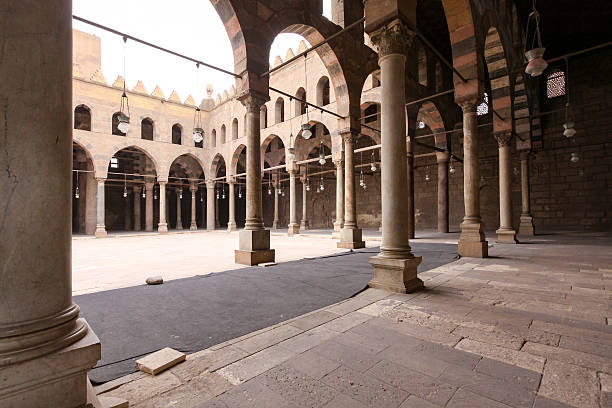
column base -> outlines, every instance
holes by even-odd
[[[277,230],[278,228],[278,221],[276,220],[274,220],[272,225],[272,229]]]
[[[461,256],[466,257],[484,258],[488,256],[488,243],[484,238],[484,234],[482,230],[482,223],[467,223],[463,222],[461,225],[461,233],[458,245],[458,251]]]
[[[308,230],[310,229],[310,225],[309,220],[302,220],[300,226],[300,228],[304,230]]]
[[[292,224],[289,224],[288,227],[288,236],[291,236],[296,235],[300,233],[300,225],[296,223]]]
[[[198,229],[196,224],[191,224],[189,229],[191,230],[189,231],[197,231],[197,229]]]
[[[398,293],[408,293],[419,289],[424,286],[423,281],[417,277],[417,267],[422,261],[422,257],[416,257],[404,259],[387,258],[378,255],[370,258],[369,262],[374,269],[374,274],[373,278],[368,284],[370,287]]]
[[[183,230],[183,227],[180,223],[178,226],[177,224],[176,230]]]
[[[228,226],[227,230],[228,232],[232,232],[237,230],[237,226],[235,222],[228,222]]]
[[[104,226],[97,226],[95,231],[94,235],[96,238],[100,238],[107,237],[107,232]]]
[[[336,221],[333,223],[334,229],[332,233],[332,238],[335,239],[339,239],[341,234],[341,231],[343,226],[343,222],[341,221]]]
[[[521,215],[520,218],[519,233],[520,235],[533,236],[535,235],[535,230],[532,216],[528,215]]]
[[[501,228],[496,231],[497,237],[497,243],[512,244],[517,244],[518,242],[516,239],[516,233],[517,232],[512,229],[501,229]]]
[[[158,226],[158,233],[163,234],[167,234],[168,232],[168,224],[166,223],[159,223]]]
[[[340,242],[336,243],[338,248],[353,249],[359,249],[365,247],[365,241],[362,240],[362,230],[357,228],[353,229],[343,228],[340,233]]]
[[[262,263],[275,262],[275,249],[268,249],[266,250],[258,250],[254,251],[242,250],[235,250],[235,263],[252,266]]]
[[[30,360],[0,368],[0,407],[52,407],[65,408],[84,407],[87,403],[87,386],[88,382],[87,373],[97,362],[101,357],[101,349],[99,340],[90,327],[87,334],[83,338],[69,346],[52,353]],[[79,319],[86,325],[85,319]]]

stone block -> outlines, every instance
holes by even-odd
[[[330,360],[318,354],[311,350],[309,350],[290,359],[283,364],[292,367],[297,370],[300,371],[309,376],[316,379],[320,379],[340,366],[338,362]]]
[[[258,379],[271,390],[279,395],[285,400],[301,407],[320,407],[324,406],[338,394],[334,389],[307,375],[289,366],[280,366],[266,372]]]
[[[488,244],[486,241],[482,242],[460,241],[458,243],[458,252],[462,257],[485,258],[488,256]]]
[[[517,244],[518,242],[516,238],[516,233],[517,232],[512,229],[501,229],[501,228],[496,231],[497,237],[497,243],[510,244]]]
[[[308,330],[321,325],[332,320],[336,319],[339,315],[324,310],[320,310],[309,314],[292,320],[288,323],[292,326],[302,330]]]
[[[417,277],[417,266],[422,262],[422,257],[415,257],[407,259],[400,259],[388,258],[378,255],[370,258],[370,263],[374,269],[373,278],[368,284],[370,287],[400,293],[408,293],[419,289],[423,287],[423,281]]]
[[[104,396],[100,396],[99,399],[101,406],[100,408],[129,408],[129,401],[125,399],[116,397]],[[99,407],[94,407],[97,408]]]
[[[276,345],[237,361],[217,371],[219,375],[223,376],[226,380],[235,385],[240,384],[279,365],[295,355],[294,351]]]
[[[270,230],[263,230],[241,230],[239,233],[239,249],[245,251],[270,250]]]
[[[446,407],[449,408],[508,408],[508,405],[507,405],[479,395],[465,389],[459,389],[454,395]]]
[[[598,400],[599,386],[596,371],[557,361],[552,360],[548,360],[545,368],[539,393],[545,397],[568,404],[569,405],[584,408],[599,408]]]
[[[342,365],[360,372],[364,372],[379,362],[382,358],[370,352],[365,348],[359,346],[343,344],[332,339],[310,350],[330,360],[337,362]]]
[[[340,233],[340,240],[337,244],[337,248],[354,249],[365,248],[365,241],[362,240],[362,229],[353,229],[343,228]]]
[[[139,370],[154,375],[156,375],[164,371],[169,368],[174,366],[186,359],[186,354],[170,348],[165,348],[136,361]]]
[[[294,337],[279,343],[279,346],[285,349],[290,350],[296,353],[301,353],[314,347],[340,334],[322,327],[317,327]]]
[[[289,224],[288,227],[288,236],[291,236],[296,235],[300,233],[300,226],[297,224]]]
[[[264,263],[275,262],[275,249],[268,249],[266,250],[258,250],[254,251],[244,250],[235,250],[235,263],[252,266]]]
[[[456,348],[462,350],[479,355],[537,372],[541,373],[546,359],[540,356],[523,351],[518,351],[465,338],[457,344]]]
[[[548,346],[541,344],[527,342],[522,349],[523,350],[534,355],[538,355],[549,359],[553,359],[603,372],[612,373],[612,359],[605,358],[600,356],[562,348]]]
[[[154,277],[149,277],[146,279],[146,283],[149,285],[156,285],[163,284],[163,280],[162,276],[152,276]]]

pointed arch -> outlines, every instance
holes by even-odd
[[[512,130],[512,122],[510,82],[508,74],[508,67],[503,45],[496,27],[490,27],[486,36],[484,51],[484,55],[487,69],[489,73],[489,77],[494,78],[490,81],[492,106],[497,114],[493,115],[493,132],[508,131]]]

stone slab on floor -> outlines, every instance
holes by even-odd
[[[139,370],[152,375],[156,375],[186,360],[186,354],[167,347],[136,361],[137,366]]]

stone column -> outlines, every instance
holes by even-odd
[[[532,216],[530,212],[529,166],[529,152],[525,151],[520,153],[521,167],[521,182],[522,204],[522,209],[520,219],[519,234],[530,236],[535,235],[535,231]]]
[[[95,235],[98,238],[107,236],[107,232],[105,228],[105,179],[97,178],[97,194],[96,199],[97,207],[96,209],[97,219]]]
[[[412,142],[408,139],[407,144],[407,198],[408,220],[408,230],[410,239],[415,239],[415,227],[414,184],[414,159]]]
[[[0,407],[79,407],[87,404],[87,371],[93,367],[100,357],[100,343],[83,318],[79,319],[79,308],[71,299],[71,242],[72,91],[71,2],[67,0],[45,2],[27,1],[5,1],[0,8],[2,55],[0,66],[0,88],[2,116],[2,153],[0,157],[0,201],[2,205],[0,244]],[[105,232],[102,217],[101,231]]]
[[[133,213],[134,211],[134,231],[141,231],[141,206],[140,202],[141,192],[142,186],[138,185],[133,186],[134,204]]]
[[[191,217],[190,230],[195,232],[198,228],[197,229],[196,212],[196,198],[197,186],[193,181],[190,186],[191,198]]]
[[[437,178],[438,182],[437,191],[437,228],[438,232],[447,233],[449,232],[449,189],[448,174],[449,152],[436,152],[437,164],[438,171]]]
[[[220,227],[219,216],[219,199],[216,198],[216,194],[217,192],[215,190],[215,229]],[[221,194],[219,191],[219,195],[221,196]],[[224,185],[222,184],[221,184],[222,186]]]
[[[207,213],[206,211],[207,217],[207,231],[215,231],[215,203],[216,199],[215,192],[215,187],[216,185],[215,181],[206,181],[207,191],[206,203],[207,209],[206,207]]]
[[[476,110],[476,101],[462,103],[463,117],[464,149],[464,197],[465,215],[461,224],[461,233],[458,245],[458,251],[461,256],[468,257],[478,257],[483,258],[488,256],[488,244],[485,238],[483,227],[480,215],[480,203],[479,196],[480,192],[478,148],[478,134]]]
[[[407,293],[423,286],[423,282],[417,276],[417,267],[421,262],[421,257],[413,256],[409,243],[409,229],[408,208],[401,198],[408,196],[406,131],[405,94],[405,71],[406,57],[404,53],[408,47],[411,36],[404,24],[396,20],[374,33],[372,39],[379,47],[379,65],[381,69],[381,170],[382,238],[380,253],[369,260],[374,269],[373,279],[369,282],[369,286],[395,292]]]
[[[295,167],[289,170],[290,182],[289,196],[290,200],[290,215],[288,227],[288,235],[292,236],[299,233],[300,229],[300,226],[297,222],[296,181],[298,175],[298,171]]]
[[[86,203],[86,228],[85,233],[89,235],[95,234],[96,227],[97,221],[97,202],[96,198],[97,194],[97,183],[93,171],[93,165],[88,164],[88,170],[91,170],[91,172],[85,173],[86,181],[85,197]]]
[[[80,191],[80,197],[78,200],[78,233],[86,233],[87,206],[86,200],[87,184],[86,173],[80,171],[78,184]],[[74,197],[74,195],[71,196]]]
[[[344,225],[340,235],[340,241],[336,244],[340,248],[356,249],[365,247],[365,243],[362,239],[362,230],[358,228],[356,218],[356,207],[354,173],[354,140],[357,135],[355,131],[349,129],[341,132],[344,145],[345,161],[345,198]]]
[[[336,168],[336,218],[334,222],[334,230],[332,234],[332,238],[339,238],[344,222],[344,177],[343,160],[338,160],[333,162]]]
[[[500,222],[500,226],[496,233],[498,237],[497,242],[501,243],[516,244],[516,232],[513,228],[511,190],[511,149],[510,145],[512,138],[512,132],[509,130],[496,133],[495,137],[498,143],[499,153],[499,188]]]
[[[308,193],[306,189],[306,187],[305,176],[301,178],[302,186],[302,210],[301,229],[306,230],[310,229],[310,225],[308,217],[307,207],[308,199]]]
[[[231,178],[228,182],[229,188],[229,213],[228,228],[228,232],[237,230],[235,219],[235,180]]]
[[[270,248],[270,232],[264,228],[263,219],[262,192],[260,135],[260,122],[259,117],[260,109],[266,100],[268,96],[258,95],[252,90],[239,98],[246,108],[247,113],[246,136],[247,140],[246,163],[246,219],[245,228],[239,232],[239,249],[235,251],[235,263],[254,265],[267,262],[273,262],[275,258],[275,251]]]
[[[155,184],[152,180],[151,181],[145,182],[146,190],[145,216],[145,231],[149,232],[153,232],[153,210],[154,192],[154,188]]]
[[[131,229],[131,212],[129,197],[129,191],[128,194],[124,199],[124,227],[127,232]]]
[[[182,188],[176,188],[176,200],[177,216],[176,229],[179,230],[183,230],[182,219],[181,215],[182,213],[182,207],[181,209],[182,200],[181,195],[182,197]]]
[[[277,177],[275,177],[273,181],[274,193],[274,217],[272,227],[274,230],[278,229],[279,217],[278,205],[279,197],[279,182]]]
[[[166,197],[166,187],[167,181],[158,180],[159,186],[159,215],[158,232],[161,234],[166,234],[168,231],[168,227],[166,215],[167,215],[166,204],[167,204]]]

